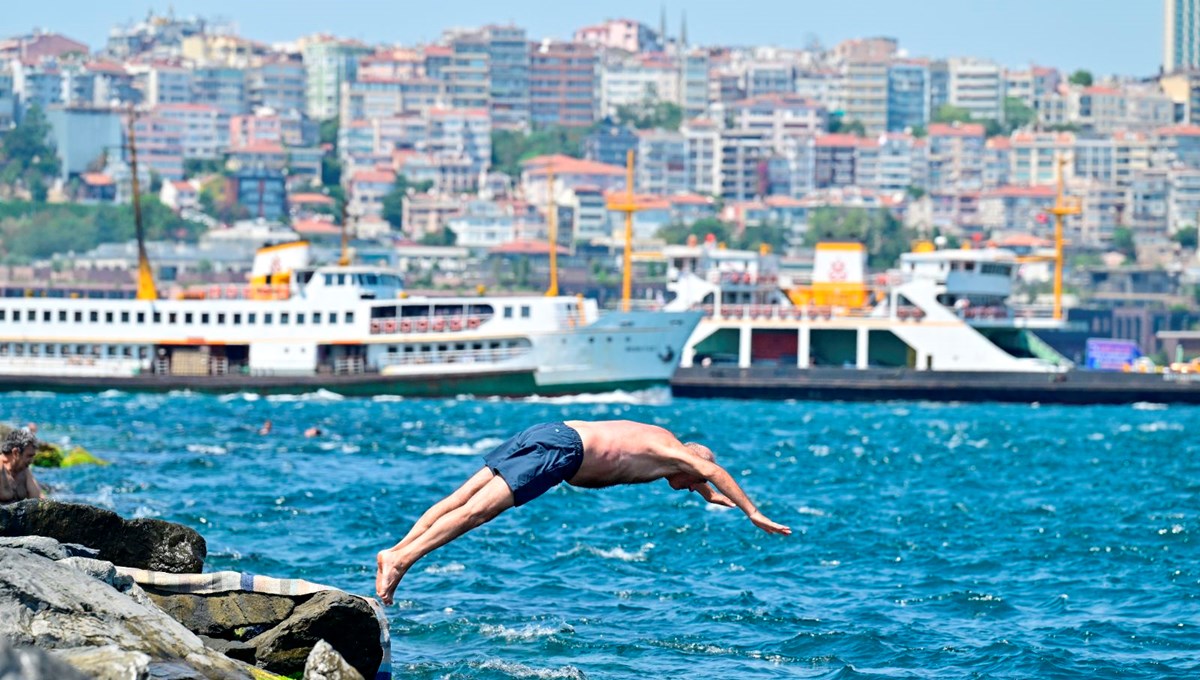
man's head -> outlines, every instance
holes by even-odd
[[[665,477],[672,489],[693,491],[698,487],[706,485],[707,480],[698,476],[682,472]],[[687,442],[683,445],[694,455],[709,462],[715,462],[715,457],[710,448],[694,442]]]
[[[0,452],[5,467],[14,472],[20,472],[28,468],[33,459],[36,452],[36,437],[26,429],[13,429],[6,437],[3,443],[3,448]]]

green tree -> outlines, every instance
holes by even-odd
[[[890,212],[883,210],[870,210],[863,208],[844,208],[825,207],[815,209],[810,212],[805,241],[807,245],[813,246],[822,241],[856,241],[866,245],[869,263],[872,268],[883,269],[894,265],[902,253],[906,252],[912,236]]]
[[[1133,232],[1129,228],[1117,227],[1113,232],[1111,243],[1113,249],[1124,254],[1131,260],[1136,260],[1136,246]]]
[[[655,129],[678,130],[683,123],[683,109],[675,103],[651,99],[647,99],[640,104],[619,106],[616,113],[617,122],[624,125],[631,125],[638,129]]]
[[[319,144],[330,144],[335,153],[337,150],[339,131],[339,118],[334,118],[321,121],[319,125]]]
[[[911,133],[914,138],[924,138],[928,136],[928,131],[926,126],[922,125],[916,125],[911,128]]]
[[[59,173],[60,163],[50,139],[51,127],[40,106],[33,104],[20,123],[3,135],[0,141],[0,184],[13,185],[23,183],[40,203],[45,200],[45,180]]]
[[[503,130],[494,130],[492,134],[492,166],[498,171],[514,177],[520,177],[522,162],[536,156],[558,154],[579,158],[583,156],[583,139],[587,132],[585,128],[567,128],[559,126],[553,126],[527,134],[519,131]]]
[[[704,241],[708,235],[712,234],[718,243],[731,243],[732,227],[727,223],[716,218],[701,218],[690,225],[679,223],[665,225],[658,230],[657,236],[670,244],[684,244],[689,236],[696,236],[698,240]]]
[[[1069,76],[1069,82],[1074,85],[1085,87],[1091,87],[1094,83],[1094,79],[1092,74],[1090,71],[1082,69],[1078,69]]]
[[[382,209],[381,216],[394,228],[398,230],[403,228],[403,205],[410,191],[414,193],[422,193],[428,191],[432,186],[432,182],[427,180],[416,184],[410,183],[406,176],[398,174],[392,188],[382,199]]]
[[[861,137],[865,137],[867,135],[865,126],[862,121],[855,119],[843,122],[838,132],[844,134],[849,134]]]
[[[932,122],[949,124],[956,123],[967,123],[972,122],[972,115],[968,109],[948,104],[944,104],[939,107],[932,117]]]
[[[1010,132],[1013,130],[1031,125],[1036,119],[1036,114],[1034,110],[1018,98],[1012,97],[1006,97],[1004,101],[1004,115],[1005,123]]]
[[[1184,248],[1197,248],[1198,242],[1198,229],[1194,226],[1189,227],[1184,227],[1179,230],[1171,237]]]
[[[321,164],[321,178],[322,184],[326,187],[332,187],[340,185],[342,170],[342,166],[335,153],[327,153],[322,157]]]
[[[456,244],[457,234],[448,227],[443,226],[440,231],[423,234],[419,242],[424,245],[439,246],[452,246]]]

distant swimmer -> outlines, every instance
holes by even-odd
[[[307,438],[314,438],[322,436],[323,432],[319,427],[313,427],[309,428],[305,430],[304,435]]]
[[[30,468],[36,452],[37,444],[36,437],[26,429],[13,429],[4,439],[0,453],[0,504],[27,499],[40,499],[44,495]]]
[[[576,487],[598,488],[666,479],[672,489],[694,491],[709,503],[741,509],[755,526],[771,534],[791,535],[791,528],[771,521],[759,511],[725,469],[716,463],[711,449],[697,443],[683,443],[662,427],[627,421],[586,422],[568,421],[535,425],[509,439],[484,457],[484,466],[459,489],[427,510],[398,544],[377,554],[376,594],[385,604],[392,604],[395,589],[408,570],[425,555],[498,516],[509,508],[526,504],[563,481]]]
[[[258,431],[258,434],[262,436],[270,435],[272,430],[272,421],[269,419],[267,419]]]

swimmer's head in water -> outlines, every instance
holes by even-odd
[[[707,480],[702,477],[685,473],[676,473],[666,478],[672,489],[679,490],[694,490],[693,488],[707,483]],[[688,448],[694,455],[709,462],[715,462],[715,457],[711,449],[701,444],[693,442],[687,442],[683,445]]]

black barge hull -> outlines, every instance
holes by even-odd
[[[907,369],[884,369],[800,368],[773,366],[735,367],[680,367],[671,382],[672,392],[676,397],[784,400],[847,401],[882,401],[895,400],[1072,404],[1076,405],[1150,403],[1200,404],[1200,374],[1146,374],[1073,371],[1062,373],[974,372],[918,371]]]

